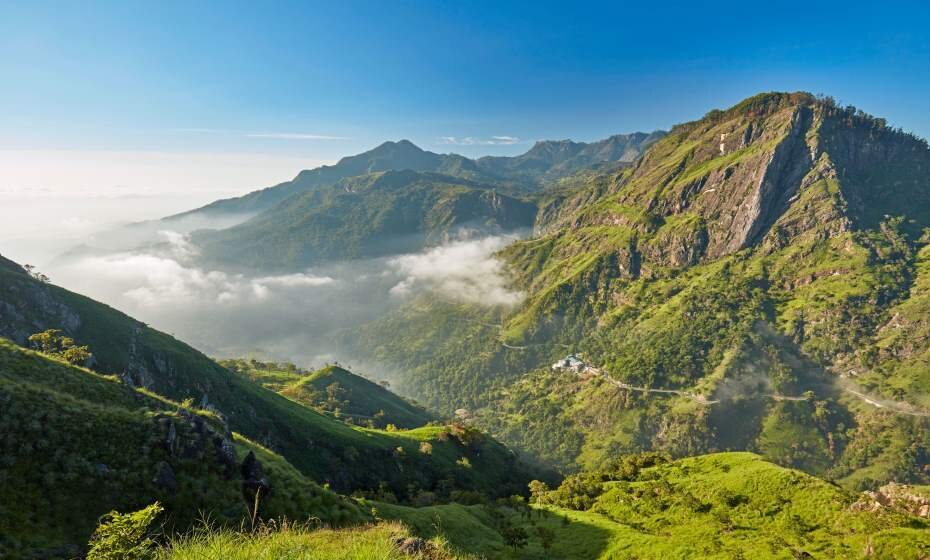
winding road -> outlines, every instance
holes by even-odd
[[[589,366],[583,371],[595,374],[620,389],[637,392],[659,394],[670,394],[684,397],[700,404],[708,406],[720,403],[720,399],[712,400],[702,395],[688,391],[670,389],[639,387],[616,380],[605,371],[599,368]],[[843,391],[874,407],[884,409],[894,413],[918,417],[930,417],[930,412],[925,412],[910,404],[905,402],[892,401],[870,396],[857,390],[847,387],[841,387]],[[811,395],[802,395],[796,396],[776,394],[765,394],[759,396],[779,401],[800,402],[810,400]],[[459,316],[459,320],[497,329],[502,333],[504,324],[491,324]],[[526,350],[531,347],[542,346],[547,344],[517,345],[512,345],[500,340],[500,344],[505,348],[512,350]],[[557,345],[571,349],[570,345],[558,343]]]

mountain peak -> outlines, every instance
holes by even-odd
[[[642,244],[652,238],[649,250],[663,265],[679,265],[711,260],[752,246],[777,247],[800,237],[831,237],[851,229],[874,229],[889,216],[905,216],[904,227],[916,233],[930,224],[930,152],[925,141],[887,126],[883,119],[872,117],[853,107],[841,107],[830,97],[816,97],[806,92],[788,93],[775,92],[753,96],[727,109],[710,111],[704,118],[676,126],[669,135],[652,146],[635,168],[606,194],[601,204],[588,205],[566,220],[572,224],[621,226],[638,232]],[[654,231],[662,223],[688,225],[680,230]]]
[[[409,140],[405,139],[394,141],[386,141],[369,151],[361,154],[372,153],[395,150],[407,150],[419,152],[426,152]]]

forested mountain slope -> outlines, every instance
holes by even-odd
[[[487,185],[449,176],[404,170],[380,172],[342,180],[333,186],[314,190],[291,198],[239,225],[223,230],[198,232],[192,239],[200,250],[200,261],[231,266],[243,266],[265,270],[296,270],[321,262],[383,256],[419,250],[428,245],[436,245],[465,231],[496,233],[531,228],[537,211],[534,204],[506,195]]]
[[[0,271],[0,335],[23,345],[30,334],[52,328],[59,329],[93,353],[91,367],[98,372],[118,376],[126,385],[143,388],[177,401],[190,399],[199,406],[220,413],[230,428],[279,453],[304,474],[341,491],[375,491],[383,487],[405,500],[410,492],[463,489],[509,494],[523,487],[528,476],[509,451],[495,441],[471,430],[455,432],[444,426],[421,427],[417,430],[390,432],[353,427],[264,388],[214,362],[192,348],[105,305],[34,278],[10,261]],[[355,462],[359,454],[378,459],[362,467]],[[432,452],[422,453],[423,443],[430,443]],[[470,460],[467,468],[456,461]]]
[[[496,184],[515,192],[531,192],[538,189],[540,182],[552,181],[587,167],[608,163],[631,163],[650,145],[663,135],[662,130],[648,134],[644,133],[620,134],[598,142],[538,141],[526,154],[513,157],[485,157],[474,160],[455,154],[439,154],[421,149],[408,140],[388,141],[366,152],[342,158],[334,165],[301,171],[293,180],[249,193],[241,197],[219,200],[198,209],[166,218],[167,222],[195,214],[214,216],[225,214],[246,214],[264,211],[291,196],[334,184],[342,179],[379,172],[408,170],[448,175],[463,179]]]
[[[466,405],[506,440],[562,466],[596,465],[619,452],[658,448],[680,455],[727,449],[754,450],[775,461],[832,477],[852,487],[867,487],[888,479],[925,480],[930,438],[927,421],[926,338],[923,318],[927,250],[923,229],[930,226],[930,154],[925,141],[886,126],[885,121],[807,94],[762,94],[697,121],[677,126],[630,168],[591,178],[588,185],[559,200],[545,212],[540,236],[513,244],[501,253],[526,297],[517,308],[485,310],[423,300],[359,331],[359,347],[399,366],[403,390],[444,411]],[[572,351],[580,353],[593,369],[579,374],[549,370],[550,363]],[[387,354],[387,333],[392,341],[417,350],[399,357]]]

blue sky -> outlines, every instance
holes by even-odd
[[[102,182],[131,183],[132,171],[109,177],[106,153],[158,153],[197,159],[205,154],[259,158],[268,167],[268,183],[293,175],[298,169],[367,149],[387,139],[408,138],[427,149],[476,155],[520,153],[542,138],[598,139],[614,133],[665,128],[765,90],[805,90],[832,95],[924,136],[929,136],[930,10],[921,3],[805,2],[801,3],[657,2],[620,3],[510,2],[48,2],[0,2],[0,151],[31,153],[53,169],[62,150],[98,159]],[[32,176],[33,159],[28,166],[0,179],[27,188],[43,182],[68,181],[67,164],[60,174]],[[245,189],[241,172],[224,183],[221,173],[199,182]],[[145,188],[160,188],[157,176]],[[259,171],[247,181],[261,181]]]

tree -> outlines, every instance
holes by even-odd
[[[89,350],[88,346],[77,346],[72,338],[63,335],[62,331],[57,329],[48,329],[48,330],[31,335],[28,340],[31,346],[36,350],[45,354],[62,359],[74,365],[83,365],[90,359],[92,355]]]
[[[556,534],[554,530],[540,525],[536,530],[538,536],[542,547],[548,556],[555,541]]]
[[[337,382],[333,382],[326,387],[326,400],[323,406],[326,409],[333,411],[337,411],[344,407],[348,402],[342,400],[346,393],[346,390]]]
[[[546,493],[550,491],[550,489],[546,483],[538,480],[532,480],[528,485],[531,497],[531,503],[543,503],[542,499]]]
[[[39,281],[43,283],[50,283],[50,278],[46,275],[37,271],[35,265],[26,264],[22,266],[30,276]]]
[[[501,534],[506,545],[510,546],[515,551],[526,546],[528,541],[528,534],[522,527],[516,526],[508,526],[501,529]]]

